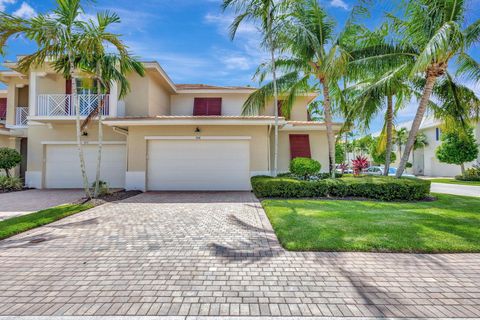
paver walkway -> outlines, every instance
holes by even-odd
[[[0,193],[0,220],[22,215],[59,205],[69,203],[80,199],[85,193],[81,190],[26,190],[26,191],[6,193]]]
[[[302,253],[286,252],[281,248],[259,203],[250,193],[146,193],[119,203],[107,204],[4,241],[0,242],[0,315],[63,316],[169,315],[255,316],[398,317],[480,317],[480,254],[428,255],[348,253]],[[41,238],[46,241],[38,243],[29,242]]]

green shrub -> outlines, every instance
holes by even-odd
[[[455,178],[456,180],[465,181],[480,181],[480,165],[475,165],[471,168],[467,169],[463,175],[457,176]]]
[[[99,184],[98,196],[105,196],[111,194],[111,192],[110,190],[107,182],[101,180],[100,179]],[[92,189],[94,192],[96,184],[96,182],[95,181],[92,185]]]
[[[305,181],[289,178],[275,178],[264,176],[252,177],[252,182],[253,190],[256,196],[262,198],[306,198],[329,197],[343,198],[346,197],[356,197],[374,199],[387,201],[398,200],[421,200],[426,198],[430,193],[431,181],[410,178],[380,177],[374,177],[370,176],[359,178],[351,177],[347,177],[340,179],[329,179],[314,181]]]
[[[318,161],[308,158],[303,158],[299,157],[292,160],[290,164],[290,172],[297,176],[302,177],[306,179],[310,176],[315,175],[319,173],[321,169],[321,165]]]
[[[21,179],[17,177],[14,177],[0,176],[0,190],[5,191],[3,192],[10,191],[15,191],[22,190],[23,188],[23,183]]]
[[[323,172],[325,173],[319,173],[312,175],[309,176],[309,179],[305,179],[302,177],[300,177],[304,180],[322,180],[331,178],[331,177],[330,173],[329,173]],[[298,179],[298,176],[290,172],[286,173],[284,173],[278,174],[278,178],[285,178]],[[341,173],[336,172],[338,173],[335,174],[336,178],[340,178],[345,175]]]
[[[0,169],[3,169],[8,177],[10,177],[10,173],[9,170],[15,167],[20,164],[22,160],[22,156],[21,155],[17,150],[10,148],[2,147],[4,148],[0,148]]]

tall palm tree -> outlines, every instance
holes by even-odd
[[[127,79],[127,74],[134,72],[143,77],[145,73],[143,64],[134,58],[128,55],[121,55],[108,53],[103,55],[88,57],[85,59],[80,58],[79,67],[85,73],[96,81],[98,94],[108,92],[108,88],[115,84],[118,84],[118,98],[120,99],[126,96],[130,89],[130,85]],[[102,111],[105,106],[105,101],[101,98],[98,104],[87,117],[81,126],[82,131],[94,117],[98,117],[98,145],[96,171],[96,175],[94,191],[94,198],[98,197],[99,193],[101,172],[101,160],[103,143],[103,120]]]
[[[274,128],[274,153],[273,176],[277,176],[278,172],[278,133],[279,127],[278,100],[277,76],[276,63],[276,55],[277,45],[275,39],[275,31],[281,18],[281,12],[287,3],[287,0],[223,0],[222,6],[224,10],[231,8],[235,11],[236,17],[230,27],[230,34],[232,39],[234,39],[239,27],[243,22],[252,21],[260,25],[260,29],[263,34],[264,39],[264,43],[269,51],[270,55],[270,62],[273,88],[274,108],[275,121]]]
[[[76,83],[79,58],[88,59],[105,54],[107,46],[112,50],[116,51],[123,56],[128,55],[127,47],[123,44],[118,35],[108,32],[107,28],[111,25],[120,22],[118,15],[109,13],[98,14],[96,22],[90,21],[86,22],[82,17],[84,11],[81,5],[81,0],[56,0],[57,6],[51,13],[39,15],[30,19],[25,19],[9,15],[5,13],[0,13],[0,53],[2,53],[7,40],[13,37],[23,36],[35,42],[38,48],[36,52],[21,59],[19,63],[19,70],[28,71],[34,67],[42,66],[49,60],[56,71],[63,74],[66,79],[71,79],[73,83],[72,90],[72,102],[76,117],[76,137],[84,189],[87,197],[91,198],[90,187],[87,176],[83,148],[81,141],[81,130],[80,105],[77,98],[77,88]]]
[[[310,81],[314,81],[316,90],[321,91],[323,98],[322,102],[327,133],[329,161],[329,169],[331,176],[335,178],[335,135],[333,129],[333,117],[332,92],[340,92],[338,81],[346,72],[349,59],[348,51],[341,45],[340,36],[335,35],[335,21],[329,17],[324,8],[320,6],[317,0],[299,0],[292,5],[289,17],[283,26],[282,32],[283,36],[281,45],[284,50],[291,53],[291,57],[286,59],[277,59],[276,64],[284,73],[277,81],[279,91],[287,97],[282,105],[287,115],[293,104],[295,97],[311,89]],[[272,96],[272,84],[268,83],[252,94],[245,103],[243,109],[243,114],[254,114],[264,107],[266,99]]]
[[[470,76],[477,74],[480,68],[478,63],[466,53],[471,46],[479,41],[480,35],[480,18],[464,29],[465,22],[466,0],[407,0],[405,4],[405,11],[402,17],[397,17],[390,15],[394,28],[402,37],[401,46],[412,48],[416,52],[415,63],[412,67],[410,73],[413,77],[423,73],[425,83],[419,104],[396,176],[401,177],[404,171],[416,137],[436,83],[439,78],[445,77],[448,66],[452,59],[457,59],[461,67],[458,71]]]
[[[397,112],[405,106],[405,102],[410,100],[414,92],[409,82],[407,81],[405,71],[407,65],[401,65],[400,67],[382,74],[373,74],[373,78],[366,77],[358,83],[351,87],[345,90],[348,101],[350,101],[347,115],[347,119],[356,120],[363,129],[369,129],[370,122],[379,114],[385,112],[385,120],[383,128],[378,140],[376,153],[381,153],[385,152],[385,175],[388,175],[391,159],[390,159],[393,145],[394,133],[393,122]],[[372,73],[370,70],[366,72]]]

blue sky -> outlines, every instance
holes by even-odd
[[[219,0],[98,0],[96,2],[85,0],[84,5],[87,16],[97,11],[111,10],[117,12],[123,21],[114,31],[121,34],[133,53],[143,60],[157,60],[176,83],[204,83],[218,85],[258,85],[251,78],[259,63],[266,60],[268,56],[259,46],[259,37],[255,26],[248,24],[242,26],[235,41],[231,41],[228,36],[228,27],[233,18],[231,13],[222,13]],[[54,0],[0,0],[0,10],[26,17],[33,15],[37,12],[46,13],[55,6]],[[357,1],[351,0],[319,0],[336,19],[340,28],[349,14],[350,10]],[[8,43],[7,54],[5,58],[0,57],[0,62],[7,60],[15,60],[15,55],[33,52],[35,46],[23,39],[17,39]],[[393,10],[392,1],[376,1],[380,4],[375,7],[370,18],[364,20],[369,27],[377,25],[382,20],[383,12]],[[469,18],[470,22],[480,16],[480,0],[471,0]],[[398,122],[408,120],[412,117],[415,106],[411,105],[399,116]],[[373,132],[381,126],[381,118],[372,127]],[[478,58],[480,51],[477,47],[473,52]]]

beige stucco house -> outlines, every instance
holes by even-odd
[[[419,131],[424,133],[427,139],[428,144],[426,147],[415,150],[410,157],[410,161],[413,167],[410,170],[416,175],[436,177],[453,177],[461,174],[460,166],[440,162],[436,156],[436,149],[441,145],[442,125],[442,121],[430,116],[425,116],[422,122]],[[477,141],[480,145],[480,122],[474,126],[474,134]],[[403,128],[410,130],[412,123],[412,121],[396,125],[396,130]],[[397,160],[392,166],[398,166],[401,158],[397,145],[394,150],[397,154]],[[480,153],[477,160],[466,164],[467,169],[473,165],[473,164],[480,163]]]
[[[82,86],[81,80],[77,85],[82,118],[103,99],[105,103],[104,114],[104,138],[102,158],[102,180],[107,181],[111,187],[142,190],[250,190],[250,177],[256,175],[271,174],[273,164],[274,109],[273,102],[268,103],[263,113],[252,116],[242,116],[242,104],[255,89],[248,87],[230,87],[199,85],[175,84],[157,62],[145,62],[146,76],[130,75],[131,92],[123,99],[119,100],[116,86],[111,86],[109,95],[99,95]],[[82,184],[75,135],[75,118],[72,106],[71,83],[52,70],[48,66],[25,74],[16,71],[16,63],[5,63],[9,70],[0,72],[0,79],[8,88],[6,92],[6,118],[0,128],[0,145],[13,147],[21,151],[27,160],[24,166],[16,170],[25,179],[26,186],[34,188],[80,188]],[[317,94],[307,94],[298,98],[293,108],[290,119],[280,118],[279,145],[279,171],[287,171],[291,158],[298,156],[309,156],[321,162],[323,171],[328,170],[328,156],[325,123],[309,121],[307,106]],[[96,163],[96,152],[98,143],[96,122],[92,122],[84,132],[82,138],[89,178],[93,181]]]

